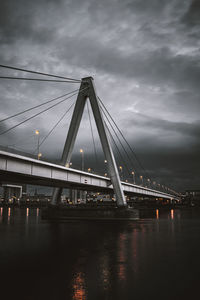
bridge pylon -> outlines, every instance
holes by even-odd
[[[122,186],[118,170],[115,159],[109,139],[105,124],[100,107],[94,83],[94,79],[91,77],[87,77],[82,79],[78,95],[72,117],[70,125],[61,160],[61,164],[65,166],[69,164],[71,159],[73,149],[85,106],[87,99],[91,100],[90,101],[94,117],[99,135],[105,157],[107,161],[108,172],[116,197],[117,206],[122,207],[127,205]],[[51,204],[53,205],[57,205],[61,199],[62,188],[54,188]]]

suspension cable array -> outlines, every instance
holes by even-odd
[[[58,105],[69,99],[75,95],[79,94],[77,93],[79,92],[74,92],[74,93],[58,102],[55,104],[54,104],[47,108],[35,114],[19,123],[0,133],[0,135],[2,135],[21,125],[30,120],[41,114]],[[87,89],[87,87],[78,91],[81,92],[86,89]]]
[[[0,119],[0,123],[8,120],[15,117],[25,113],[32,110],[40,107],[44,105],[55,101],[59,99],[69,95],[71,94],[79,91],[79,89],[75,89],[77,90],[72,91],[57,97],[42,103],[42,104],[37,105],[27,109],[23,111],[10,116],[5,118],[1,120]]]

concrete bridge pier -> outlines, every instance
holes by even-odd
[[[78,191],[74,189],[70,189],[70,200],[71,200],[73,204],[77,204],[78,200],[77,202],[78,196]]]

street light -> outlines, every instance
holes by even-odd
[[[119,167],[121,174],[121,180],[123,180],[123,168],[124,167],[120,166]]]
[[[143,176],[141,175],[140,177],[141,181],[141,185],[143,185]]]
[[[135,172],[133,170],[131,173],[133,176],[133,182],[135,185]]]
[[[81,157],[81,161],[82,171],[84,171],[84,153],[83,149],[80,149]]]
[[[105,175],[107,172],[107,160],[105,158],[104,163],[105,164],[104,166],[105,170],[104,168]]]
[[[42,155],[39,150],[40,143],[39,142],[40,138],[40,134],[39,130],[35,130],[35,133],[38,137],[37,150],[37,155],[38,161]]]
[[[91,172],[91,168],[88,168],[88,172]]]
[[[147,179],[147,180],[149,184],[149,189],[150,187],[150,179]]]

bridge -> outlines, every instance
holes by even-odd
[[[100,99],[97,95],[93,77],[87,77],[80,80],[72,79],[65,77],[60,77],[55,75],[42,73],[0,65],[0,67],[26,72],[34,73],[46,76],[56,77],[57,80],[41,79],[44,81],[59,81],[57,78],[62,78],[61,82],[81,83],[78,92],[72,92],[61,96],[31,108],[25,110],[0,121],[3,122],[36,108],[59,99],[65,96],[66,97],[59,102],[19,123],[0,133],[2,135],[17,127],[42,113],[47,110],[52,108],[77,94],[77,98],[73,112],[61,160],[59,164],[43,161],[40,156],[38,143],[38,159],[36,159],[0,150],[0,182],[13,182],[49,186],[54,187],[51,205],[55,205],[59,204],[63,188],[78,189],[90,191],[100,191],[104,193],[115,194],[118,207],[126,207],[127,205],[125,194],[132,196],[138,195],[139,196],[152,197],[172,200],[177,198],[179,194],[170,189],[163,191],[141,185],[126,182],[121,180],[119,172],[111,144],[111,140],[117,148],[120,155],[124,162],[124,159],[119,150],[110,129],[113,129],[118,140],[129,160],[132,166],[132,161],[133,155],[137,158],[133,150]],[[108,177],[98,175],[74,169],[69,167],[76,138],[82,117],[84,108],[88,99],[89,99],[91,107],[107,164]],[[121,141],[113,128],[111,121],[113,122],[132,154],[130,154]],[[72,107],[72,104],[70,107],[43,140],[42,144]],[[26,78],[8,77],[1,76],[2,79],[13,79],[26,80]],[[135,175],[135,168],[131,167],[132,171],[128,170],[130,166],[126,164],[128,172]],[[40,80],[33,78],[27,78],[27,80]],[[151,179],[147,178],[147,182],[153,182]],[[143,176],[140,177],[143,182]]]
[[[30,184],[41,185],[60,188],[78,189],[92,191],[100,191],[103,193],[113,193],[114,191],[112,183],[110,178],[78,170],[47,162],[3,151],[0,151],[0,182],[13,182]],[[170,194],[133,184],[125,182],[121,182],[124,193],[133,196],[142,196],[169,199],[171,200],[175,198],[175,195]]]

